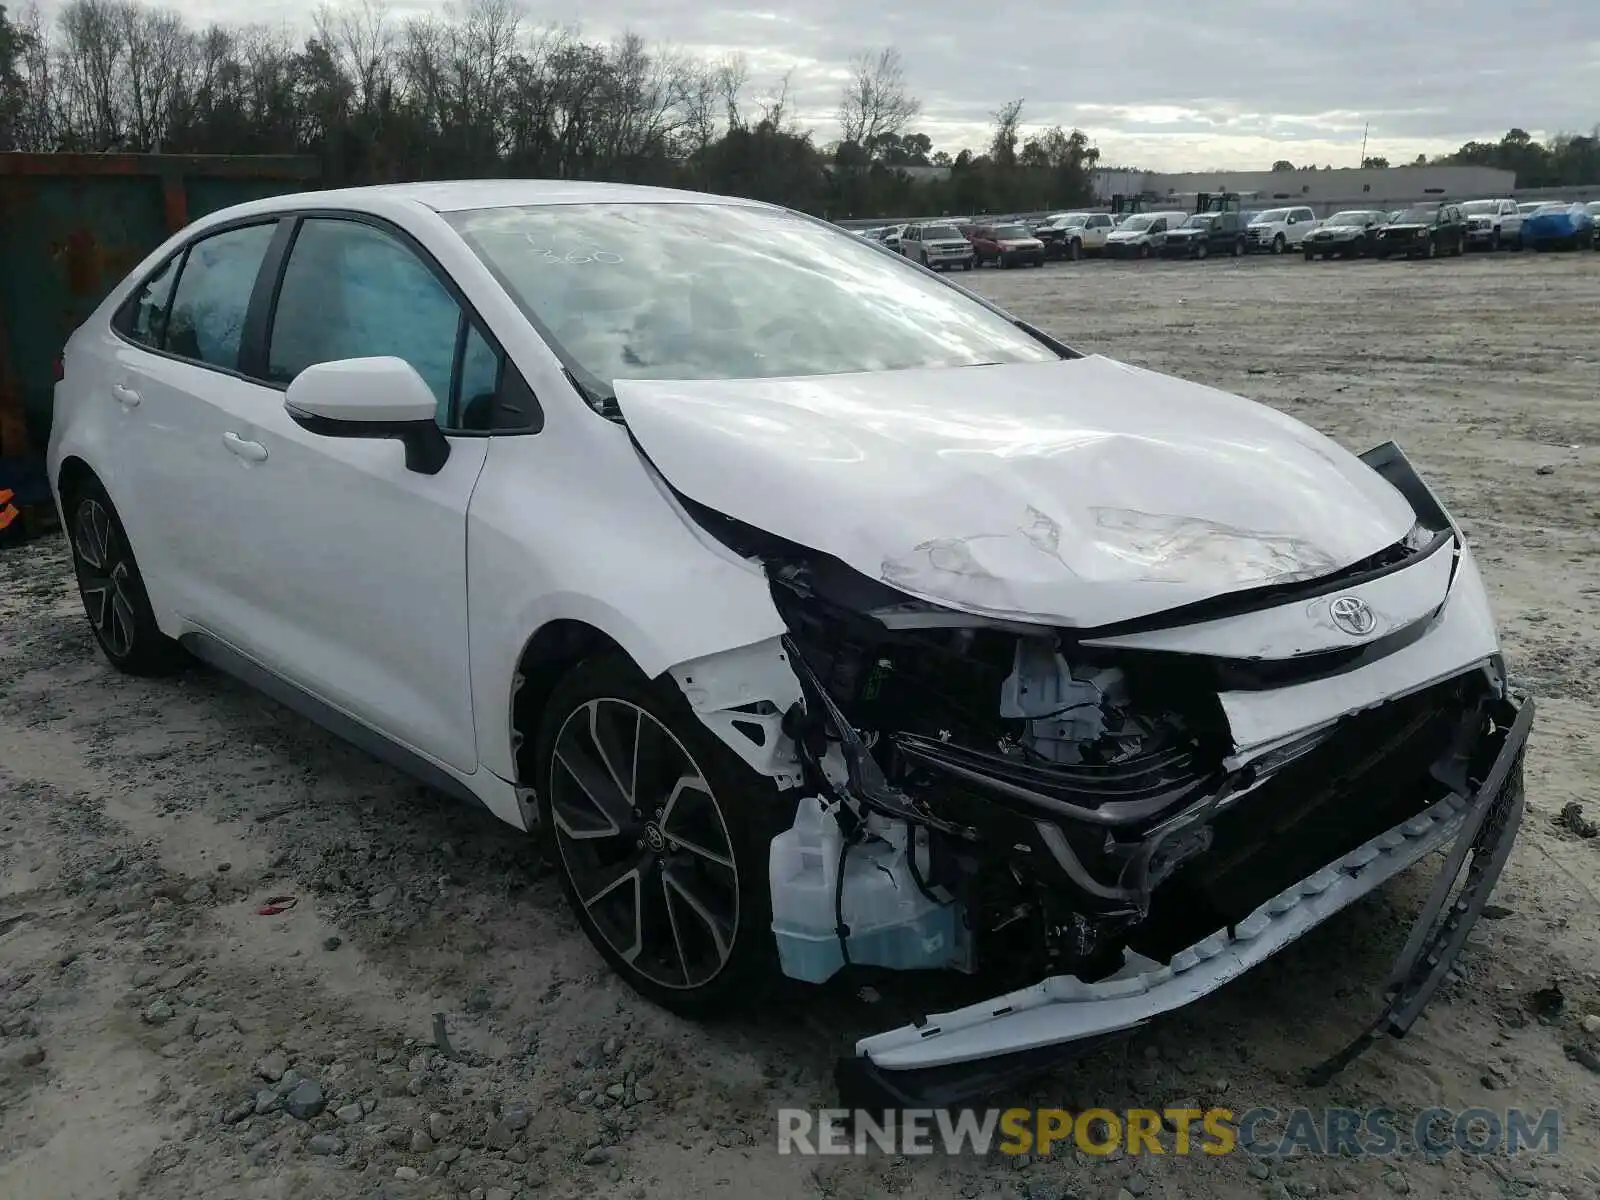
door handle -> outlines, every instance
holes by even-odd
[[[226,450],[249,462],[261,462],[267,460],[268,452],[265,446],[258,442],[244,439],[235,433],[230,431],[223,433],[222,440]]]
[[[125,409],[130,409],[138,406],[142,400],[139,393],[123,384],[118,383],[113,385],[111,390],[114,397]]]

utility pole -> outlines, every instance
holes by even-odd
[[[1370,121],[1364,125],[1363,141],[1361,151],[1361,156],[1359,166],[1364,167],[1366,162],[1366,152],[1368,137],[1368,132],[1370,129]]]

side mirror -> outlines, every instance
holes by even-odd
[[[308,367],[297,375],[286,390],[284,404],[287,414],[304,429],[321,436],[352,438],[391,438],[403,442],[406,469],[429,475],[439,473],[449,456],[450,445],[435,421],[436,402],[432,391],[413,367],[398,357],[367,357],[326,362]]]

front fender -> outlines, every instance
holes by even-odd
[[[785,631],[762,570],[725,549],[687,519],[652,469],[642,460],[623,427],[594,414],[592,420],[564,424],[559,437],[544,434],[497,437],[493,441],[468,514],[467,565],[474,714],[482,765],[507,779],[516,777],[508,714],[518,660],[529,639],[552,620],[573,620],[591,626],[615,641],[651,679],[670,668],[779,638]]]

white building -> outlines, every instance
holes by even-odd
[[[1109,204],[1113,195],[1144,196],[1146,201],[1191,200],[1198,193],[1237,192],[1248,205],[1261,206],[1291,203],[1311,205],[1325,211],[1340,207],[1389,207],[1432,198],[1462,200],[1483,197],[1510,196],[1515,186],[1515,172],[1476,166],[1409,166],[1380,169],[1343,168],[1282,171],[1232,171],[1175,173],[1095,172],[1094,181],[1098,200]]]

